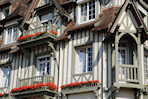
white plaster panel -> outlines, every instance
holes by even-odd
[[[96,99],[95,94],[92,92],[88,92],[90,93],[84,93],[76,94],[68,95],[68,99]]]
[[[123,88],[119,90],[119,93],[117,93],[116,99],[135,99],[134,92],[134,90],[133,89]]]

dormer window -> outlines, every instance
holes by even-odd
[[[2,12],[2,19],[6,18],[9,14],[9,7],[7,7],[3,9]]]
[[[45,4],[48,4],[50,0],[43,0],[44,5]]]
[[[8,27],[6,30],[5,40],[5,44],[9,44],[15,42],[17,38],[17,26],[11,26],[13,27]]]
[[[41,26],[44,26],[48,24],[50,20],[51,22],[52,18],[52,15],[53,14],[50,13],[46,14],[42,16],[41,17]]]
[[[147,27],[148,25],[148,14],[146,10],[143,6],[139,5],[138,4],[138,8],[140,12],[144,22]]]
[[[80,3],[78,9],[78,22],[79,24],[86,23],[86,22],[93,21],[96,17],[96,4],[95,0],[91,0],[91,1],[83,3]]]

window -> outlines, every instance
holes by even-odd
[[[122,42],[119,43],[118,48],[118,64],[128,64],[128,46],[127,42],[122,41]],[[124,79],[128,77],[126,77],[127,72],[127,68],[124,72],[123,69],[125,68],[119,67],[119,77],[120,79]],[[123,74],[123,75],[122,76],[122,74]]]
[[[118,63],[121,64],[127,64],[128,55],[127,54],[129,53],[127,52],[128,50],[127,46],[128,48],[127,43],[119,43],[118,54]]]
[[[43,26],[42,30],[43,28],[42,32],[43,30],[43,32],[48,30],[48,25],[50,20],[51,21],[53,17],[51,13],[48,13],[48,14],[41,16],[41,26]]]
[[[9,86],[10,78],[10,74],[11,70],[10,67],[1,67],[0,70],[0,79],[1,77],[0,82],[0,87],[5,87]]]
[[[138,8],[140,12],[144,22],[147,27],[148,25],[148,15],[147,11],[144,7],[139,4],[138,3]]]
[[[78,23],[83,23],[94,20],[96,18],[95,11],[96,7],[95,0],[92,0],[92,1],[85,3],[79,5],[79,7],[78,12],[79,10],[78,14],[79,12],[78,17]]]
[[[6,18],[9,14],[9,7],[7,7],[3,9],[2,12],[2,19]]]
[[[76,60],[77,58],[76,67],[76,72],[78,73],[91,72],[92,70],[92,47],[87,47],[83,48],[79,48],[77,51],[77,55]]]
[[[38,65],[37,70],[37,75],[43,75],[47,74],[50,75],[50,57],[48,54],[47,56],[43,56],[37,57],[37,67]]]
[[[17,37],[17,27],[16,26],[12,26],[12,27],[7,28],[6,32],[6,36],[5,40],[6,44],[8,44],[16,41]]]
[[[43,0],[44,4],[48,4],[50,0]]]
[[[46,25],[48,24],[51,19],[52,21],[53,16],[52,18],[52,13],[47,13],[49,14],[46,14],[42,16],[41,17],[41,26]]]

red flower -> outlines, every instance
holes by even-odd
[[[53,30],[52,30],[48,33],[51,33],[57,35],[59,34],[55,31]]]
[[[91,81],[87,81],[75,82],[68,84],[62,85],[61,88],[63,89],[69,87],[84,86],[82,85],[93,83],[98,83],[99,82],[100,84],[99,80],[93,80]]]
[[[0,97],[4,96],[2,95],[4,94],[0,93]]]

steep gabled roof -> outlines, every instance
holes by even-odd
[[[34,11],[34,10],[37,6],[39,2],[39,0],[34,0],[28,11],[22,24],[21,28],[24,26],[25,22],[25,21],[29,21],[31,14],[32,16],[32,11]],[[69,15],[71,14],[67,14],[69,13],[62,7],[60,3],[61,1],[59,0],[53,0],[53,2],[57,9],[59,10],[60,14],[65,16],[72,20],[74,19]],[[62,2],[66,2],[67,1],[62,1]]]
[[[4,19],[0,21],[3,22],[4,22],[16,19],[17,18],[22,18],[20,17],[24,18],[26,15],[28,9],[30,5],[31,0],[20,0],[18,4],[17,3],[17,7],[15,7],[16,9],[9,15]],[[24,19],[22,19],[22,20],[23,20]]]
[[[110,36],[112,32],[113,34],[118,24],[118,22],[122,14],[128,6],[130,6],[133,8],[129,10],[132,10],[132,13],[134,13],[135,17],[139,24],[139,27],[141,27],[141,25],[144,31],[143,30],[142,34],[143,32],[141,41],[144,42],[148,37],[147,29],[144,23],[140,13],[138,9],[136,7],[134,2],[129,0],[126,0],[123,5],[119,8],[120,7],[115,7],[109,8],[103,11],[102,14],[99,15],[99,19],[93,24],[90,25],[94,25],[94,28],[91,29],[91,31],[98,31],[104,29],[106,29],[108,33],[107,36]],[[77,25],[73,24],[73,26],[70,26],[72,27],[66,29],[62,35],[58,37],[56,41],[62,40],[68,38],[68,32],[78,29],[82,27],[81,25]],[[86,24],[86,25],[87,26],[89,23]]]
[[[63,34],[56,39],[56,41],[64,40],[64,39],[68,38],[68,32],[70,32],[84,28],[85,28],[92,27],[90,28],[92,32],[93,31],[97,31],[99,30],[108,28],[111,22],[115,19],[116,15],[119,11],[120,8],[118,7],[112,7],[110,8],[109,8],[103,11],[99,16],[98,20],[91,22],[89,22],[85,24],[79,25],[75,24],[75,23],[74,21],[70,22],[67,26],[67,29],[65,29]]]
[[[134,17],[139,25],[139,28],[143,28],[141,40],[143,40],[141,42],[143,43],[148,37],[148,32],[146,31],[148,31],[145,25],[145,23],[144,23],[141,15],[135,4],[136,3],[130,0],[126,0],[126,1],[119,11],[121,11],[119,13],[114,20],[111,25],[109,29],[108,27],[108,34],[109,32],[108,36],[111,35],[112,32],[113,34],[118,24],[118,20],[119,21],[122,14],[127,8],[128,7],[130,7],[131,12],[133,13]]]

